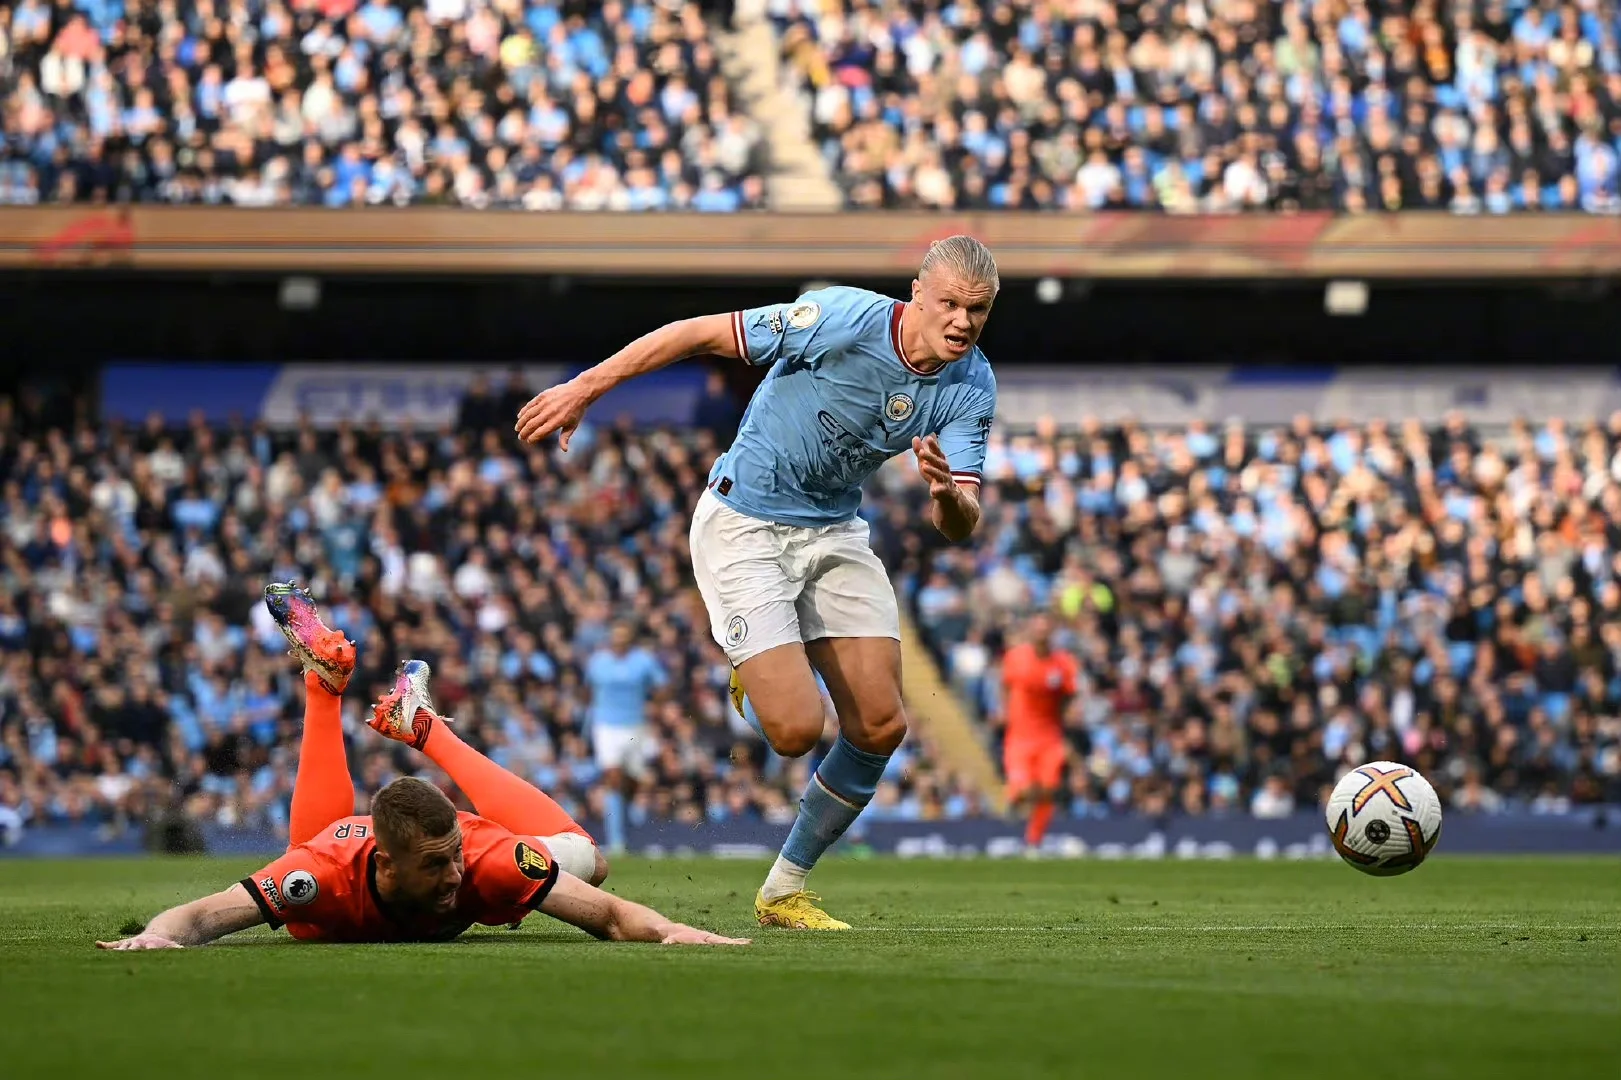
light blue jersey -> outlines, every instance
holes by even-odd
[[[748,516],[780,524],[815,528],[852,519],[860,506],[862,485],[885,461],[909,450],[914,437],[937,434],[953,475],[961,483],[979,483],[996,402],[996,384],[987,359],[976,346],[964,357],[928,374],[913,367],[902,352],[903,302],[853,287],[837,286],[805,294],[792,304],[774,305],[733,313],[733,332],[740,353],[749,363],[773,367],[750,401],[735,441],[710,471],[710,486],[722,503]]]
[[[667,680],[664,671],[652,654],[643,649],[633,648],[621,656],[603,647],[591,655],[585,667],[585,681],[592,691],[587,720],[595,728],[622,728],[639,726],[646,722],[645,712],[647,699],[652,692],[664,686]]]

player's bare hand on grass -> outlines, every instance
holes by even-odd
[[[142,933],[131,937],[111,942],[97,941],[96,947],[103,950],[122,951],[164,949],[180,949],[185,947],[176,942],[156,934]]]
[[[559,435],[559,447],[566,452],[571,436],[581,422],[592,400],[588,391],[574,379],[541,392],[529,401],[520,412],[515,428],[521,440],[528,443],[537,443],[555,433]]]
[[[673,929],[662,938],[661,945],[714,945],[745,946],[751,944],[751,939],[731,938],[686,926],[680,926]]]
[[[928,483],[931,497],[937,498],[947,494],[956,487],[947,458],[940,447],[938,436],[930,435],[913,439],[912,446],[920,476]]]

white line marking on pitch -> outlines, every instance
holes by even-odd
[[[1232,933],[1345,931],[1376,932],[1391,930],[1463,931],[1484,932],[1488,931],[1587,932],[1610,933],[1621,929],[1613,926],[1585,924],[1562,925],[1486,923],[1401,923],[1377,922],[1364,924],[1151,925],[1121,925],[1105,923],[1011,926],[879,926],[856,927],[857,931],[877,933],[1096,933],[1119,932],[1146,933],[1169,932]]]

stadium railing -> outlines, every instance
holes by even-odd
[[[337,213],[324,209],[246,210],[208,207],[52,207],[0,208],[0,269],[74,268],[89,265],[165,271],[378,271],[456,273],[547,272],[612,275],[909,277],[930,242],[954,233],[971,232],[995,250],[1004,280],[1049,275],[1097,278],[1285,279],[1338,277],[1471,279],[1582,276],[1621,273],[1621,220],[1572,214],[1485,219],[1433,213],[1349,217],[1323,213],[1210,217],[1172,217],[1119,214],[783,214],[756,216],[486,212],[431,208]]]

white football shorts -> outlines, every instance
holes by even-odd
[[[657,752],[657,743],[648,725],[616,726],[593,724],[589,730],[596,764],[601,769],[619,768],[633,778],[640,778],[647,764]]]
[[[832,637],[900,637],[897,601],[888,574],[870,545],[868,524],[859,518],[816,528],[778,524],[753,518],[731,509],[706,489],[694,511],[689,538],[695,577],[710,618],[712,635],[734,666],[777,646]]]

